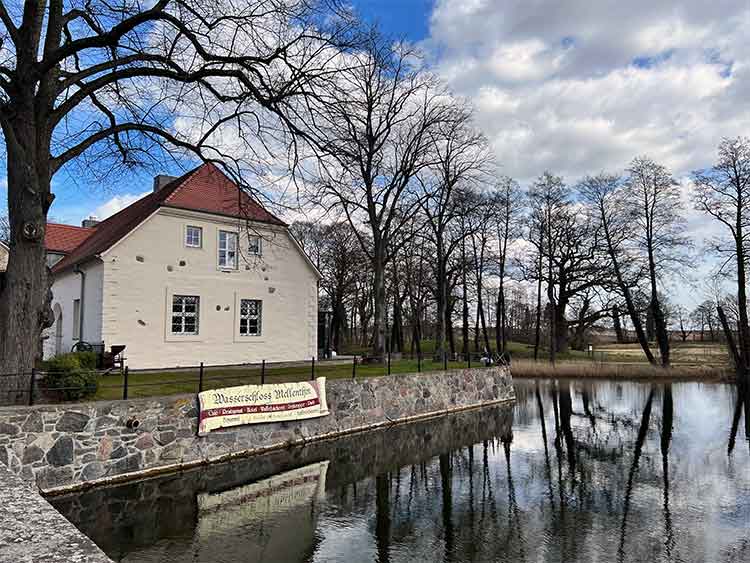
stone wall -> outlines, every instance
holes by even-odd
[[[49,502],[115,560],[127,559],[128,552],[138,552],[171,537],[188,537],[192,532],[198,512],[198,498],[200,494],[230,490],[287,471],[324,460],[330,461],[325,482],[327,491],[340,491],[350,484],[357,483],[358,489],[367,487],[365,480],[375,475],[386,474],[397,475],[401,467],[420,465],[439,455],[462,450],[482,442],[510,437],[513,415],[513,406],[500,405],[454,413],[437,418],[344,436],[333,441],[317,441],[306,446],[270,452],[266,454],[188,470],[175,475],[166,475],[51,497]]]
[[[110,559],[96,546],[92,540],[85,536],[59,512],[17,476],[13,474],[4,466],[0,465],[0,499],[2,506],[0,513],[0,561],[18,563],[111,563]]]
[[[204,437],[197,437],[197,398],[194,394],[125,401],[114,401],[79,404],[0,408],[0,462],[27,482],[34,483],[45,492],[73,487],[77,485],[137,477],[157,471],[167,471],[285,447],[310,441],[463,409],[512,400],[514,393],[508,369],[500,367],[493,367],[364,379],[329,381],[326,390],[331,415],[310,420],[250,425],[219,430]],[[126,428],[126,421],[133,416],[141,423],[136,430]]]

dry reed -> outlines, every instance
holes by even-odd
[[[645,363],[566,361],[561,361],[553,365],[545,361],[538,361],[518,359],[513,361],[511,369],[513,377],[566,378],[611,378],[634,379],[679,379],[702,380],[720,380],[724,381],[732,379],[731,370],[721,366],[677,365],[666,369]]]

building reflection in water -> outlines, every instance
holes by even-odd
[[[747,394],[729,385],[562,381],[516,381],[518,401],[515,409],[487,409],[326,443],[139,484],[94,491],[55,500],[60,509],[118,560],[142,563],[188,561],[226,563],[265,561],[414,563],[425,561],[463,562],[512,561],[750,561],[750,450],[735,445],[748,438]],[[287,509],[249,508],[246,502],[233,502],[267,486],[275,468],[306,471],[326,460],[325,489],[312,492],[304,479],[284,492],[269,504]],[[221,521],[200,499],[227,502]],[[150,522],[142,516],[155,513],[161,517]]]

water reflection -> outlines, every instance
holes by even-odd
[[[491,409],[351,438],[129,486],[99,490],[54,500],[60,509],[117,560],[142,563],[187,561],[227,563],[263,561],[415,563],[425,561],[464,562],[513,561],[749,561],[750,553],[750,449],[738,445],[750,441],[747,414],[749,394],[734,387],[691,383],[655,384],[576,381],[516,382],[518,401],[512,417],[508,410]],[[233,496],[267,486],[273,467],[286,471],[302,468],[328,460],[323,492],[313,495],[276,488],[275,493],[298,501],[267,501],[276,509],[260,513],[247,495],[239,512],[229,512],[232,526],[207,526],[195,500],[207,494]]]

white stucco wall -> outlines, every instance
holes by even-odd
[[[217,267],[218,230],[234,230],[240,233],[240,250],[247,248],[246,229],[235,220],[199,213],[168,209],[161,209],[102,256],[104,267],[103,284],[102,335],[106,345],[126,344],[127,364],[134,369],[198,365],[222,365],[252,362],[308,359],[317,354],[317,276],[283,229],[272,230],[264,226],[257,227],[263,235],[263,256],[259,259],[240,255],[238,271],[223,271]],[[171,307],[173,294],[200,296],[199,335],[172,335],[171,330]],[[261,336],[240,336],[238,315],[239,302],[242,298],[263,300],[262,331]],[[184,245],[185,228],[189,225],[201,227],[203,231],[203,248],[189,248]]]
[[[102,293],[104,268],[100,261],[94,260],[80,266],[86,275],[85,288],[82,302],[84,322],[81,340],[92,343],[99,343],[102,339]],[[69,270],[55,276],[52,288],[53,297],[52,304],[53,312],[56,305],[60,307],[62,314],[62,329],[61,352],[69,352],[75,342],[73,335],[74,316],[73,305],[74,299],[81,299],[81,287],[82,275]],[[56,343],[57,319],[52,327],[48,328],[44,335],[43,352],[45,360],[55,355]]]

